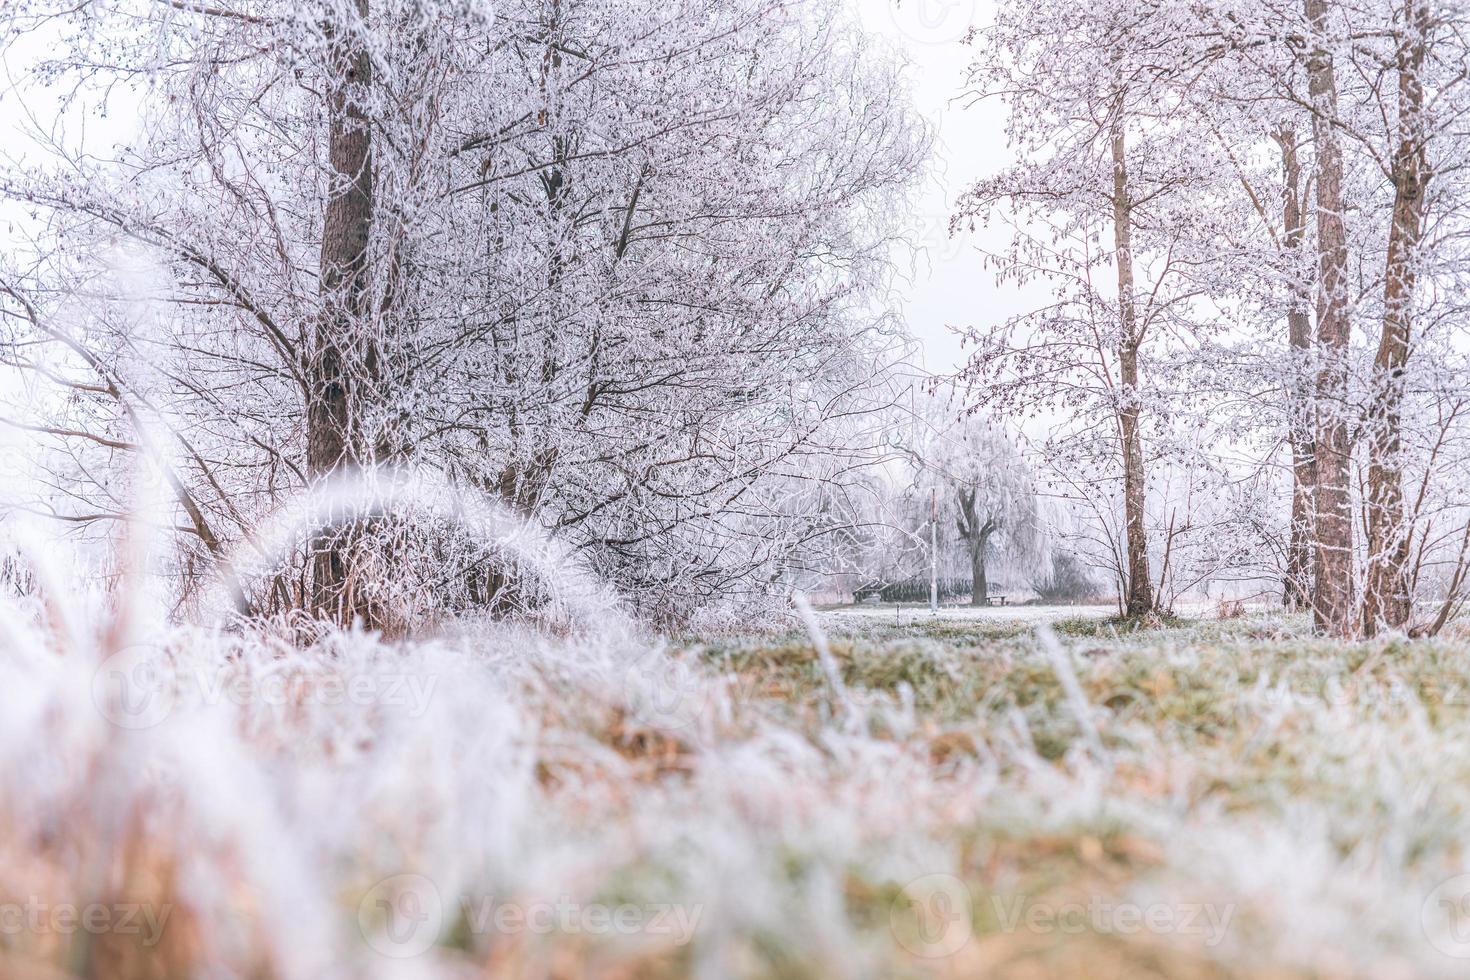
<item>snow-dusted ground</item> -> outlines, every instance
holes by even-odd
[[[1277,615],[1082,638],[1005,630],[929,630],[926,610],[900,609],[911,629],[879,628],[893,608],[824,612],[825,643],[797,635],[677,642],[617,630],[546,634],[488,626],[450,638],[390,643],[364,633],[335,634],[304,650],[269,632],[160,627],[133,637],[105,609],[74,598],[46,606],[0,602],[0,977],[70,976],[68,964],[97,963],[96,975],[458,980],[534,976],[923,978],[928,977],[1463,977],[1469,923],[1470,673],[1459,639],[1360,650],[1313,639]],[[1107,606],[944,610],[941,622],[1004,622],[1108,615]],[[92,909],[86,930],[53,912]]]
[[[839,621],[848,618],[860,620],[882,620],[900,625],[939,621],[1049,622],[1064,619],[1100,619],[1116,615],[1116,607],[1112,605],[1016,605],[983,607],[944,606],[934,613],[924,606],[865,603],[865,604],[825,609],[824,616]]]
[[[1063,605],[1028,605],[1022,604],[976,608],[965,605],[947,605],[932,613],[924,604],[870,603],[823,607],[822,616],[840,628],[843,624],[884,623],[900,626],[939,622],[1051,623],[1061,620],[1093,620],[1106,619],[1117,615],[1117,607],[1111,604]],[[1217,603],[1203,598],[1176,601],[1173,614],[1184,619],[1212,619],[1217,617]],[[1274,605],[1256,602],[1246,604],[1245,611],[1252,616],[1272,616],[1277,610]]]

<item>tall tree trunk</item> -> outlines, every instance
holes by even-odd
[[[1325,39],[1330,0],[1304,0],[1304,10],[1313,35],[1307,61],[1308,85],[1313,111],[1313,133],[1316,150],[1316,195],[1318,251],[1317,322],[1318,369],[1315,377],[1316,451],[1316,488],[1314,617],[1319,630],[1335,637],[1354,635],[1354,580],[1350,481],[1351,459],[1347,397],[1350,326],[1347,289],[1347,248],[1342,199],[1343,162],[1336,128],[1338,101],[1334,61]]]
[[[1155,604],[1149,570],[1145,518],[1146,488],[1141,438],[1138,360],[1141,343],[1137,322],[1131,243],[1131,203],[1126,162],[1126,143],[1122,99],[1119,98],[1113,126],[1112,139],[1114,232],[1121,333],[1119,353],[1120,383],[1118,418],[1123,461],[1127,574],[1126,615],[1141,616],[1153,611]]]
[[[1422,233],[1427,170],[1424,145],[1422,68],[1425,60],[1428,12],[1424,0],[1404,0],[1405,24],[1397,55],[1399,112],[1397,142],[1390,169],[1395,192],[1385,271],[1385,312],[1372,383],[1373,400],[1368,419],[1369,470],[1367,527],[1369,556],[1362,625],[1365,635],[1373,635],[1381,627],[1400,629],[1407,627],[1412,613],[1408,575],[1410,537],[1402,487],[1402,402],[1406,370],[1411,351],[1411,321],[1417,279],[1416,252]]]
[[[1292,301],[1287,316],[1291,376],[1287,395],[1289,408],[1288,432],[1292,456],[1293,483],[1290,530],[1283,593],[1285,607],[1295,612],[1309,607],[1311,588],[1311,555],[1315,502],[1315,466],[1310,384],[1306,373],[1311,359],[1310,284],[1293,280]],[[1302,176],[1296,133],[1290,126],[1282,126],[1274,135],[1282,150],[1284,186],[1283,208],[1285,248],[1294,277],[1302,267],[1300,256],[1305,236],[1305,213]]]
[[[367,251],[372,222],[373,190],[371,135],[363,104],[371,81],[371,64],[360,35],[368,13],[367,0],[356,0],[362,24],[329,24],[331,86],[327,95],[328,151],[333,178],[324,214],[320,259],[321,315],[312,341],[307,412],[307,461],[310,478],[319,481],[358,463],[352,406],[353,360],[357,356],[368,315]],[[350,547],[343,529],[327,529],[313,540],[313,604],[317,612],[345,623],[353,615],[346,591],[350,578]]]

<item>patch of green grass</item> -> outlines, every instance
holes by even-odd
[[[1052,624],[1053,631],[1063,635],[1082,637],[1115,637],[1148,631],[1184,629],[1194,625],[1194,621],[1171,615],[1150,615],[1146,616],[1116,616],[1099,619],[1080,617],[1059,620]]]
[[[741,738],[775,721],[811,744],[832,767],[824,776],[840,786],[855,738],[883,742],[890,754],[863,777],[900,796],[930,794],[904,819],[875,834],[873,854],[899,853],[918,839],[942,856],[922,869],[957,875],[976,899],[971,919],[975,948],[1000,951],[984,962],[1015,964],[986,976],[1076,975],[1104,957],[1115,975],[1293,976],[1300,963],[1285,955],[1298,928],[1313,928],[1314,915],[1356,921],[1352,904],[1331,898],[1344,880],[1398,910],[1410,930],[1386,925],[1371,935],[1319,927],[1368,960],[1420,964],[1432,958],[1418,930],[1418,908],[1436,884],[1463,872],[1470,814],[1470,650],[1458,640],[1338,643],[1313,636],[1305,616],[1251,616],[1221,620],[1063,620],[1052,627],[1082,696],[1080,706],[1029,622],[913,619],[901,625],[835,614],[824,618],[834,659],[860,715],[859,728],[844,727],[811,638],[803,632],[719,642],[700,649],[708,669],[735,678],[740,697],[731,709]],[[1154,937],[1017,935],[997,919],[992,901],[1118,901],[1159,893],[1238,903],[1236,930],[1220,953]],[[848,918],[867,935],[882,934],[895,908],[903,909],[905,879],[893,877],[881,859],[823,867],[825,844],[782,858],[781,886],[794,895],[838,873]],[[763,975],[808,975],[816,968],[807,951],[773,935],[747,938]],[[1252,897],[1297,891],[1316,897],[1288,910]],[[1243,863],[1252,873],[1234,884],[1229,869]],[[1059,950],[1072,957],[1052,971]]]

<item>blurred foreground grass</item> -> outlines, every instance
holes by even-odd
[[[1403,977],[1464,975],[1470,943],[1470,645],[1461,637],[1339,646],[1310,637],[1300,618],[1253,617],[1126,631],[1102,621],[1060,621],[1042,638],[1026,622],[940,622],[897,626],[830,613],[821,616],[836,682],[808,633],[676,641],[546,638],[492,627],[405,644],[346,634],[301,651],[274,637],[177,630],[147,643],[141,662],[36,623],[4,640],[0,825],[0,974],[6,977],[382,976],[713,977]],[[117,694],[166,696],[166,712],[121,717]]]

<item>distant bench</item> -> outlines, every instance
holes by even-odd
[[[884,602],[923,602],[929,600],[929,582],[909,583],[869,584],[861,586],[854,590],[854,603],[859,604],[872,600],[878,600]],[[1009,603],[1007,594],[990,592],[985,603],[986,606],[1005,606]],[[958,593],[952,589],[941,588],[941,598],[953,598]],[[964,583],[968,588],[968,581]]]

